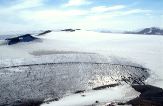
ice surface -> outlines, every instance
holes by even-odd
[[[40,105],[43,106],[79,106],[94,105],[92,104],[97,105],[105,105],[107,103],[117,102],[121,102],[133,99],[134,98],[140,94],[130,87],[126,85],[122,86],[118,86],[113,88],[108,88],[103,90],[95,91],[89,91],[85,93],[70,95],[72,96],[68,96],[58,101],[50,103],[51,104],[45,104],[47,103]],[[100,103],[95,103],[97,101]],[[81,96],[84,95],[86,96]]]
[[[61,98],[68,94],[74,93],[74,92],[82,90],[90,90],[96,87],[117,83],[120,84],[128,83],[129,84],[143,84],[142,80],[143,81],[150,75],[147,73],[148,69],[139,66],[119,64],[120,63],[112,63],[112,59],[108,60],[102,56],[97,54],[79,54],[73,53],[71,54],[59,54],[37,57],[32,60],[24,59],[18,60],[20,59],[12,59],[12,62],[6,61],[7,64],[2,64],[0,70],[0,93],[1,95],[0,104],[6,104],[6,103],[10,104],[18,100],[23,98],[28,99],[32,99]]]
[[[0,46],[0,61],[1,67],[8,66],[27,64],[33,64],[37,63],[42,64],[42,63],[61,62],[69,62],[70,60],[74,62],[84,62],[82,61],[91,62],[89,61],[98,62],[105,62],[122,64],[127,65],[127,64],[131,65],[142,66],[150,69],[150,77],[146,81],[146,83],[157,86],[163,88],[163,45],[162,47],[163,41],[163,37],[161,36],[143,35],[121,34],[105,33],[101,33],[89,31],[77,31],[75,32],[52,32],[45,35],[38,37],[43,41],[37,42],[22,43],[10,46],[2,44]],[[20,68],[11,68],[1,72],[2,74],[6,73],[6,78],[12,75],[12,71],[16,73],[26,72],[26,76],[28,71],[24,71],[29,69],[29,67],[22,67]],[[88,65],[87,68],[96,69],[95,66]],[[93,58],[96,54],[100,54],[97,58]],[[86,56],[85,52],[92,53]],[[73,102],[64,99],[64,97],[61,101],[64,100],[69,102]],[[40,53],[40,55],[34,55],[34,53]],[[28,90],[22,92],[30,92]],[[132,64],[136,62],[138,64]],[[11,81],[9,79],[5,81]],[[59,104],[60,102],[54,102]],[[35,66],[31,67],[34,69]],[[71,55],[74,53],[76,55]],[[107,79],[106,77],[102,79]],[[44,87],[47,88],[48,85]],[[122,93],[123,97],[125,95]],[[86,101],[90,101],[88,100],[84,99]],[[35,69],[39,70],[38,68]],[[0,91],[3,92],[3,90]],[[67,67],[69,66],[64,66]],[[23,79],[23,74],[22,77]],[[110,99],[113,100],[115,99]]]

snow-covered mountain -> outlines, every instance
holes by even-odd
[[[163,29],[161,29],[156,27],[152,27],[150,28],[146,28],[142,30],[135,32],[126,32],[124,33],[131,34],[139,34],[152,35],[163,35]]]

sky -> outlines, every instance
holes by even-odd
[[[102,30],[100,29],[111,30],[134,30],[143,28],[148,27],[159,27],[163,28],[163,0],[0,0],[0,31],[4,30],[8,31],[10,30],[14,30],[49,29],[55,29],[70,28],[93,29]]]

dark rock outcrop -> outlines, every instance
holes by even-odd
[[[52,32],[52,30],[48,30],[43,32],[39,34],[38,35],[38,36],[46,34]]]
[[[132,87],[137,91],[141,93],[140,96],[134,99],[129,101],[129,102],[126,103],[131,104],[134,106],[163,106],[163,89],[153,86],[149,85],[133,85]]]
[[[107,88],[114,87],[120,85],[117,83],[114,84],[106,85],[93,88],[93,90],[99,90]]]
[[[149,28],[146,28],[136,33],[140,34],[144,34],[155,35],[163,35],[163,30],[159,28],[153,27]]]
[[[29,100],[23,99],[25,100],[19,100],[13,103],[14,104],[6,105],[7,106],[39,106],[43,103],[43,99],[37,100]],[[5,106],[5,105],[4,104],[4,106]]]
[[[74,32],[76,30],[72,29],[63,29],[65,30],[60,30],[63,31],[70,32]]]
[[[34,37],[29,34],[26,34],[21,36],[10,38],[4,39],[7,40],[7,44],[10,45],[11,45],[21,42],[29,42],[37,39],[39,38]]]
[[[146,28],[142,30],[135,32],[125,32],[125,34],[139,34],[152,35],[163,35],[163,29],[161,29],[156,27],[152,27],[150,28]]]
[[[75,92],[74,93],[74,94],[83,93],[86,91],[84,90],[79,90]]]

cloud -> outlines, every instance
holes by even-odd
[[[69,0],[68,3],[67,3],[63,5],[67,7],[71,6],[75,6],[86,5],[91,4],[91,2],[87,0]]]
[[[43,5],[43,0],[20,0],[20,2],[15,5],[12,6],[8,9],[14,10],[18,10],[31,8],[36,7]]]
[[[31,11],[32,14],[32,10],[31,8],[36,7],[38,7],[43,5],[43,0],[14,0],[16,1],[12,1],[10,4],[3,6],[0,7],[0,28],[3,29],[8,29],[6,30],[10,29],[10,30],[14,29],[18,28],[16,29],[22,28],[26,26],[27,26],[29,27],[27,28],[31,28],[28,26],[31,26],[33,24],[30,22],[27,22],[26,18],[23,17],[25,16],[23,16],[26,10],[27,10]],[[26,24],[28,23],[28,25]]]
[[[124,5],[116,5],[114,6],[109,7],[105,6],[100,6],[94,7],[90,10],[93,12],[102,12],[113,11],[123,9],[127,7]]]
[[[64,27],[77,27],[94,28],[100,26],[107,27],[107,25],[111,25],[115,24],[118,25],[118,21],[121,20],[123,21],[123,19],[118,19],[117,21],[117,17],[119,18],[123,18],[124,16],[141,13],[148,13],[149,11],[150,10],[137,9],[125,10],[121,10],[120,7],[119,8],[113,9],[114,8],[107,10],[110,12],[99,12],[95,13],[91,11],[93,10],[90,8],[90,10],[80,9],[67,9],[69,10],[61,9],[57,9],[53,8],[49,9],[50,8],[44,9],[32,10],[30,9],[24,10],[17,15],[12,14],[11,19],[7,17],[8,20],[7,21],[12,24],[12,26],[17,24],[20,26],[21,26],[19,22],[19,21],[23,20],[26,24],[23,25],[23,22],[22,25],[24,26],[28,26],[29,29],[30,24],[32,28],[35,27],[43,28]],[[125,8],[125,7],[126,6],[122,7]],[[15,22],[18,21],[18,23]],[[8,23],[7,25],[9,25]]]
[[[52,23],[53,25],[58,23],[62,24],[67,23],[71,23],[69,22],[73,23],[77,21],[82,17],[88,14],[87,11],[81,10],[64,10],[50,9],[52,10],[46,9],[48,10],[41,10],[31,11],[27,11],[22,14],[21,13],[22,18],[28,22],[32,22],[34,23],[46,25],[45,24],[51,25]]]
[[[112,10],[111,12],[111,10],[108,12],[103,13],[103,11],[98,12],[95,14],[89,15],[88,14],[87,19],[91,21],[92,20],[93,21],[97,21],[106,20],[106,21],[110,19],[111,20],[117,17],[119,18],[120,16],[121,18],[125,16],[130,16],[134,15],[137,16],[134,14],[139,14],[137,15],[142,14],[144,14],[140,16],[142,16],[148,14],[152,12],[151,10],[137,9],[122,10],[119,10],[120,8],[118,10],[114,11]]]
[[[34,7],[38,7],[43,5],[43,0],[16,0],[16,1],[11,4],[13,5],[9,5],[4,7],[0,7],[0,14],[3,15],[11,15],[9,16],[15,15],[19,15],[19,12],[24,11],[26,9],[30,9]],[[16,11],[17,14],[15,14]]]
[[[18,0],[14,2],[13,3],[13,4],[9,6],[3,7],[0,9],[6,12],[7,11],[17,11],[25,9],[29,9],[35,7],[37,7],[43,5],[43,0]]]
[[[98,3],[98,6],[92,7],[93,5],[88,6],[85,10],[85,8],[76,8],[77,5],[78,6],[91,4],[90,0],[69,0],[67,3],[57,7],[48,7],[48,5],[43,3],[46,0],[15,0],[18,2],[12,3],[9,7],[9,5],[5,7],[0,7],[0,16],[1,14],[0,21],[1,25],[0,26],[1,30],[2,28],[9,29],[16,28],[16,27],[20,29],[20,28],[24,27],[33,28],[50,28],[61,27],[63,28],[64,26],[69,27],[76,27],[74,26],[80,27],[91,28],[102,27],[113,26],[118,27],[119,24],[123,25],[125,23],[127,24],[128,20],[126,20],[126,17],[139,15],[144,16],[142,15],[153,13],[153,11],[149,10],[142,9],[136,8],[135,9],[131,8],[127,5],[121,5],[105,6],[101,5],[101,7]],[[75,7],[71,8],[68,7],[71,6],[75,6]],[[64,5],[66,8],[61,7]],[[39,7],[40,8],[35,8],[35,7]],[[34,7],[35,9],[32,8]]]
[[[121,14],[124,15],[136,14],[145,13],[149,13],[153,11],[151,10],[139,9],[132,9],[127,11],[126,11],[123,13]]]

